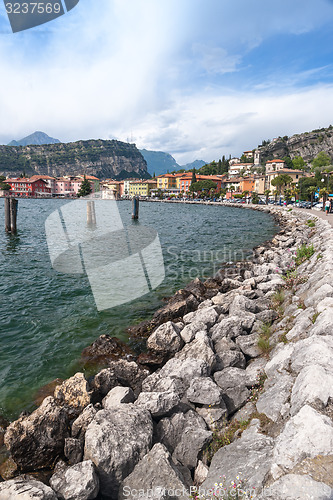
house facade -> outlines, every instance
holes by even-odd
[[[20,197],[43,197],[51,195],[51,188],[47,184],[45,180],[36,176],[32,179],[28,178],[10,178],[5,180],[6,184],[10,185],[9,195]]]

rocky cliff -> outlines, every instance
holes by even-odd
[[[286,136],[274,139],[267,145],[259,147],[262,157],[262,162],[267,160],[289,156],[293,159],[296,156],[302,156],[305,161],[309,163],[316,157],[319,152],[324,151],[333,158],[333,126],[330,125],[328,128],[317,129],[310,132],[305,132],[300,134],[296,134],[290,137]]]
[[[112,178],[119,179],[131,177],[149,178],[146,161],[134,144],[129,144],[114,140],[89,140],[70,143],[50,144],[46,145],[12,146],[0,146],[0,175],[14,176],[19,175],[24,171],[27,175],[40,174],[54,176],[85,174],[94,175],[100,178]]]

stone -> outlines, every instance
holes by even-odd
[[[83,411],[72,424],[71,430],[71,434],[73,438],[78,438],[83,439],[85,433],[88,426],[94,418],[97,412],[97,411],[91,403]]]
[[[286,337],[289,341],[295,339],[300,339],[306,337],[308,329],[312,326],[312,321],[307,317],[302,316],[304,317],[297,317],[294,325],[289,331],[286,336]]]
[[[226,405],[228,411],[228,415],[231,415],[241,408],[241,407],[245,405],[248,400],[250,396],[250,391],[243,385],[239,385],[229,389],[223,390],[223,399]]]
[[[190,343],[194,339],[196,334],[200,331],[207,331],[207,325],[200,321],[195,321],[188,324],[184,327],[180,333],[180,334],[182,338],[185,343]]]
[[[280,478],[269,487],[264,489],[262,499],[281,500],[304,500],[308,499],[319,500],[332,500],[333,491],[329,486],[321,482],[317,482],[310,477],[305,475],[287,474]]]
[[[233,415],[231,420],[233,421],[237,420],[238,422],[245,421],[249,421],[254,413],[256,413],[256,407],[254,402],[250,401],[249,401]]]
[[[271,324],[276,318],[277,320],[278,314],[272,309],[268,309],[263,311],[262,311],[257,314],[256,315],[256,321],[262,321],[263,323],[267,323]]]
[[[247,367],[245,371],[246,375],[246,382],[245,382],[247,387],[251,387],[258,384],[260,376],[265,373],[265,368],[267,361],[263,358],[257,358],[252,360],[251,360]]]
[[[144,498],[154,498],[165,491],[166,498],[178,498],[184,500],[188,500],[190,494],[188,489],[191,485],[187,483],[179,468],[172,462],[170,454],[163,444],[157,443],[150,451],[136,466],[133,471],[120,485],[118,500],[124,500],[127,498],[135,499]],[[147,496],[143,497],[144,491]]]
[[[211,378],[207,377],[193,378],[186,393],[186,396],[189,401],[196,404],[207,405],[211,405],[215,406],[220,404],[222,400],[222,393],[219,387],[215,384]]]
[[[260,396],[256,404],[257,409],[259,413],[263,413],[270,419],[275,422],[284,415],[286,410],[285,406],[289,399],[294,379],[289,375],[285,374],[281,374],[276,378],[276,382],[271,387],[267,388]]]
[[[152,446],[153,424],[150,413],[142,407],[127,404],[108,410],[102,410],[97,413],[94,419],[88,426],[85,437],[84,460],[90,460],[95,464],[100,481],[100,492],[107,498],[117,498],[120,482],[132,472],[135,466],[148,452]]]
[[[135,396],[133,390],[129,387],[125,387],[119,386],[112,389],[106,396],[103,400],[102,403],[104,409],[110,409],[121,404],[131,403],[135,401]]]
[[[54,397],[58,404],[63,404],[73,408],[77,416],[86,406],[90,405],[91,399],[91,394],[88,383],[84,377],[83,373],[76,373],[74,376],[65,381],[60,385],[56,387],[54,393]]]
[[[70,465],[73,465],[78,463],[82,461],[83,451],[83,444],[81,440],[73,438],[67,438],[65,439],[64,450],[64,454],[66,458],[67,458]]]
[[[199,304],[198,299],[189,291],[184,289],[176,292],[173,297],[172,296],[167,305],[155,312],[153,319],[154,324],[157,325],[183,317],[190,312],[196,310]]]
[[[219,484],[221,481],[221,477],[225,476],[225,483],[230,484],[240,473],[243,478],[248,478],[248,488],[259,492],[262,487],[263,482],[270,469],[272,461],[273,439],[259,433],[260,424],[258,419],[254,419],[246,430],[242,433],[241,437],[230,444],[219,449],[213,457],[207,478],[202,485],[202,489],[209,490],[214,487],[215,483]]]
[[[206,292],[206,288],[204,284],[201,282],[199,278],[196,278],[188,284],[185,288],[185,290],[186,290],[192,294],[199,300],[201,300],[203,296],[204,297]]]
[[[180,331],[173,322],[169,321],[168,322],[160,326],[151,334],[147,340],[147,348],[153,351],[165,354],[173,354],[179,351],[183,347],[184,343],[179,333]]]
[[[194,322],[201,322],[205,324],[209,328],[214,325],[218,318],[218,314],[216,311],[216,306],[211,306],[211,307],[200,309],[194,312],[192,312],[184,316],[184,320],[186,324]]]
[[[141,390],[143,382],[150,373],[147,369],[142,368],[134,361],[120,360],[118,361],[114,361],[109,364],[110,368],[114,373],[118,381],[118,385],[126,386],[131,387],[136,396]]]
[[[210,369],[207,363],[203,360],[190,358],[182,360],[183,359],[172,358],[157,372],[154,373],[145,379],[142,385],[142,390],[146,392],[155,390],[156,385],[164,378],[179,379],[184,383],[185,389],[189,387],[191,379],[195,377],[206,376],[210,375]]]
[[[205,421],[209,429],[213,431],[221,424],[225,422],[228,416],[228,411],[223,399],[222,400],[217,407],[208,406],[198,407],[197,406],[196,411]]]
[[[257,333],[237,337],[236,342],[237,346],[239,347],[243,354],[249,357],[250,358],[255,358],[261,355],[261,351],[259,347],[258,346],[258,342],[260,335]]]
[[[324,311],[320,313],[311,329],[309,333],[311,336],[320,335],[330,335],[332,331],[333,317],[333,308],[328,308],[324,310]]]
[[[274,460],[276,464],[286,469],[290,469],[306,457],[312,458],[318,455],[331,455],[333,444],[333,428],[332,421],[328,417],[321,414],[306,404],[296,415],[289,419],[280,435],[277,437],[274,450]]]
[[[198,462],[198,458],[201,453],[210,442],[212,438],[212,432],[205,430],[201,428],[194,429],[189,427],[186,427],[180,437],[180,439],[173,452],[172,458],[175,463],[179,463],[184,466],[191,470],[195,468]]]
[[[286,371],[289,367],[290,361],[293,354],[295,348],[294,344],[279,344],[273,352],[271,359],[267,363],[265,367],[265,371],[268,377],[271,376],[275,376],[276,373],[281,373]]]
[[[44,468],[52,465],[56,457],[63,452],[65,438],[69,437],[68,424],[68,414],[66,408],[58,406],[53,397],[46,397],[41,406],[28,416],[23,416],[10,424],[6,431],[4,440],[6,447],[21,470],[35,470],[39,468]]]
[[[324,408],[326,407],[330,398],[333,398],[333,371],[329,371],[322,366],[312,364],[314,365],[305,366],[300,372],[293,387],[291,395],[291,414],[294,415],[301,409],[301,407],[307,404],[314,405],[320,402]]]
[[[207,363],[211,371],[214,369],[216,362],[216,356],[213,350],[211,341],[205,332],[198,332],[196,335],[194,340],[190,343],[185,345],[185,347],[175,355],[176,359],[185,360],[190,358],[195,359],[202,360]]]
[[[330,284],[326,283],[324,284],[314,291],[312,289],[312,292],[304,301],[305,306],[308,307],[316,304],[328,297],[333,297],[333,288]]]
[[[113,388],[119,384],[115,374],[114,370],[110,368],[106,368],[97,373],[93,379],[92,386],[97,393],[102,397],[103,397]]]
[[[0,500],[28,500],[30,499],[35,500],[57,500],[57,497],[55,493],[52,489],[41,482],[31,478],[27,479],[19,477],[0,483]]]
[[[247,376],[245,370],[233,367],[229,367],[225,369],[214,374],[214,379],[218,386],[224,391],[231,388],[241,385],[246,385],[247,381]]]
[[[116,337],[112,337],[108,335],[103,334],[90,345],[83,350],[81,356],[81,362],[86,366],[90,366],[103,365],[107,364],[111,361],[117,360],[120,358],[125,358],[133,355],[133,353],[129,346]]]
[[[237,337],[245,333],[242,326],[242,322],[240,318],[236,316],[230,316],[230,317],[223,319],[213,327],[210,331],[210,335],[212,339],[215,343],[221,339],[226,337],[232,339]]]
[[[220,371],[228,367],[232,367],[245,368],[246,364],[246,360],[243,354],[238,347],[235,342],[228,338],[220,338],[214,345],[214,349],[217,356],[217,360],[215,368],[216,371]]]
[[[170,417],[162,418],[158,423],[156,427],[156,439],[167,447],[170,453],[174,453],[173,452],[180,440],[183,433],[186,428],[207,430],[206,424],[202,417],[195,411],[190,410],[185,413],[175,413]]]
[[[236,295],[234,299],[229,308],[229,315],[232,316],[240,316],[245,312],[257,313],[259,311],[255,302],[247,298],[242,295]]]
[[[204,482],[208,475],[209,470],[207,466],[201,461],[199,460],[196,468],[194,474],[194,482],[196,486],[199,486]]]
[[[89,460],[67,467],[63,464],[56,466],[54,473],[50,480],[50,485],[59,498],[66,500],[91,500],[96,498],[99,490],[99,480],[95,470],[94,465],[90,460]]]
[[[180,398],[178,393],[173,391],[166,392],[141,392],[138,397],[135,403],[135,406],[146,409],[150,412],[153,417],[162,417],[168,415],[180,402]]]
[[[325,336],[313,336],[306,339],[302,340],[297,343],[297,348],[293,349],[290,348],[290,359],[288,359],[288,363],[290,362],[290,367],[295,373],[299,373],[303,367],[313,364],[319,365],[328,369],[333,370],[333,336],[327,335]],[[267,365],[266,370],[267,372]]]

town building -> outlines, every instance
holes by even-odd
[[[230,166],[229,167],[229,172],[228,170],[229,177],[238,177],[241,175],[245,175],[250,173],[253,166],[253,164],[251,163],[236,163]]]
[[[147,197],[150,196],[150,193],[152,189],[156,189],[157,187],[157,181],[155,180],[137,180],[135,181],[130,181],[129,184],[129,190],[128,194],[130,197],[139,196]]]
[[[276,171],[266,172],[265,181],[265,190],[269,190],[272,192],[277,188],[271,184],[273,179],[277,177],[282,174],[284,174],[289,175],[292,179],[292,184],[296,184],[299,180],[301,178],[307,176],[302,170],[297,170],[284,168]],[[284,189],[282,186],[281,193],[283,193]]]
[[[285,163],[283,160],[277,159],[273,159],[275,160],[270,160],[266,162],[266,173],[269,173],[281,170],[285,168]]]
[[[5,180],[6,184],[10,185],[9,195],[20,197],[43,197],[51,195],[51,188],[47,184],[45,180],[35,175],[33,179],[27,178],[10,178]]]

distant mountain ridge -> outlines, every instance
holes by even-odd
[[[182,166],[178,164],[173,156],[167,153],[160,151],[153,151],[142,149],[140,151],[147,163],[147,170],[151,175],[155,174],[156,176],[167,173],[167,172],[171,173],[178,170],[182,169],[189,170],[193,168],[199,168],[207,164],[202,160],[196,160],[193,162]]]
[[[34,133],[17,141],[16,140],[12,140],[8,145],[9,146],[20,146],[37,145],[56,144],[60,143],[60,140],[53,138],[49,136],[45,133],[40,131],[35,131]]]

